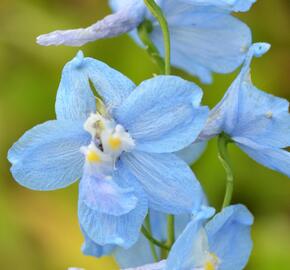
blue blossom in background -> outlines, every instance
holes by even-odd
[[[232,84],[222,100],[211,112],[205,129],[201,135],[201,139],[207,139],[217,135],[224,131],[231,139],[234,142],[253,159],[269,168],[280,172],[290,177],[290,153],[284,149],[290,146],[290,126],[289,103],[287,100],[268,94],[258,89],[252,84],[250,76],[250,64],[253,57],[257,57],[262,55],[269,50],[270,45],[265,43],[258,43],[253,45],[249,51],[246,61],[239,75]]]
[[[158,211],[175,214],[190,213],[200,206],[204,196],[201,186],[186,163],[172,153],[180,150],[193,143],[204,127],[208,114],[208,108],[200,106],[202,91],[194,84],[174,76],[159,76],[144,82],[137,87],[127,78],[103,63],[91,58],[84,58],[81,52],[65,66],[56,99],[56,120],[49,121],[33,128],[22,136],[9,151],[8,158],[12,165],[11,171],[17,182],[26,187],[36,190],[52,190],[65,187],[80,179],[79,198],[79,220],[88,244],[107,245],[117,245],[127,248],[131,246],[137,241],[140,228],[147,213],[148,206]],[[100,100],[94,96],[91,86],[92,84],[104,102],[100,107]],[[102,253],[103,251],[95,250],[94,253]],[[83,250],[89,250],[85,245]]]
[[[250,232],[253,221],[253,217],[246,207],[242,205],[233,205],[224,209],[205,225],[205,221],[213,214],[211,210],[202,211],[195,216],[189,223],[183,232],[174,244],[167,260],[164,260],[158,263],[135,268],[135,270],[243,270],[247,263],[252,249],[252,242]],[[134,270],[132,268],[126,270]]]
[[[223,73],[228,73],[233,71],[242,63],[251,44],[251,31],[245,24],[231,15],[231,12],[247,12],[255,1],[253,0],[235,0],[231,1],[211,0],[202,1],[200,0],[158,0],[157,2],[161,7],[168,22],[170,31],[172,47],[172,64],[177,67],[183,69],[192,74],[197,76],[205,83],[210,83],[212,80],[212,72]],[[140,44],[138,37],[136,28],[145,20],[149,20],[152,24],[152,31],[150,34],[151,39],[162,55],[164,54],[161,28],[156,20],[147,9],[142,0],[111,0],[110,4],[115,13],[106,17],[102,20],[86,28],[61,31],[60,30],[38,37],[37,42],[42,45],[59,45],[80,46],[98,39],[116,36],[131,31],[131,36]]]

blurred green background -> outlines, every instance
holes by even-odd
[[[0,210],[0,269],[23,270],[63,270],[70,266],[79,266],[88,270],[99,269],[117,269],[112,259],[106,258],[99,260],[81,255],[80,248],[83,239],[77,223],[77,184],[63,190],[51,192],[34,192],[20,186],[14,182],[9,172],[9,164],[6,159],[6,153],[12,143],[28,129],[38,123],[54,118],[54,101],[63,65],[76,54],[78,48],[54,47],[42,47],[35,44],[35,36],[56,29],[86,26],[110,12],[106,0],[0,0],[0,149],[1,153]],[[253,230],[254,250],[247,270],[266,270],[289,269],[290,261],[290,182],[286,177],[262,167],[251,160],[233,145],[231,151],[236,177],[234,201],[246,204],[255,215],[256,220]],[[290,0],[260,0],[249,13],[238,15],[252,27],[254,41],[269,41],[272,45],[272,50],[262,58],[254,61],[252,73],[255,84],[260,88],[286,98],[290,99]],[[125,74],[137,83],[150,76],[157,71],[144,51],[136,46],[127,35],[117,38],[95,42],[83,47],[85,54],[104,61]],[[214,206],[219,207],[224,191],[224,172],[218,161],[216,153],[216,142],[212,140],[205,154],[193,167],[209,196],[210,201]],[[220,99],[236,74],[229,75],[216,75],[213,85],[203,87],[206,93],[204,102],[212,106]],[[176,74],[183,75],[190,80],[196,80],[176,70]]]

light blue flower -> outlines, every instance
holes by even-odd
[[[234,205],[226,208],[218,214],[204,226],[205,221],[213,214],[212,211],[202,212],[195,216],[185,229],[181,235],[174,244],[167,260],[162,261],[158,263],[136,268],[126,269],[129,270],[206,270],[243,270],[247,263],[252,249],[252,242],[250,232],[253,221],[253,217],[246,207],[242,205]]]
[[[201,139],[207,139],[223,132],[227,134],[236,144],[252,158],[258,162],[269,168],[280,172],[290,177],[290,153],[283,149],[290,146],[290,128],[289,101],[266,93],[258,89],[252,84],[250,76],[250,64],[253,57],[263,55],[271,46],[265,43],[257,43],[252,46],[250,50],[244,65],[240,73],[236,79],[232,84],[222,100],[211,112],[205,130],[202,132]]]
[[[200,205],[203,195],[201,186],[186,163],[173,154],[192,143],[204,127],[208,114],[208,108],[200,106],[202,91],[194,84],[173,76],[159,76],[144,82],[136,87],[128,78],[99,61],[85,57],[80,53],[65,66],[56,99],[56,120],[49,121],[33,128],[24,134],[20,139],[9,151],[8,158],[12,165],[11,171],[17,182],[26,187],[36,190],[52,190],[65,187],[80,179],[79,204],[79,218],[82,229],[90,240],[99,246],[116,244],[126,248],[131,246],[137,241],[140,228],[147,213],[148,206],[162,212],[175,214],[190,213]],[[96,100],[91,85],[96,89],[104,104],[100,108],[100,102]]]
[[[223,73],[229,73],[236,69],[243,61],[248,49],[251,44],[251,31],[245,24],[231,15],[231,12],[247,11],[255,1],[253,0],[235,0],[231,1],[211,0],[204,1],[198,0],[158,0],[157,2],[161,7],[168,21],[171,36],[172,50],[172,64],[177,67],[183,69],[192,74],[198,76],[204,83],[210,83],[212,79],[212,72]],[[97,39],[115,36],[131,31],[131,36],[140,44],[136,29],[145,19],[151,21],[153,28],[150,37],[162,55],[164,55],[162,34],[161,29],[156,20],[147,9],[142,0],[111,0],[110,4],[115,13],[106,17],[100,21],[87,28],[62,31],[57,31],[38,37],[37,42],[42,45],[61,45],[80,46]]]

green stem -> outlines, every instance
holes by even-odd
[[[174,215],[168,215],[167,220],[167,234],[168,236],[166,244],[169,248],[171,248],[175,241],[175,232],[174,227],[175,223],[175,219]]]
[[[148,235],[152,236],[152,231],[150,219],[150,216],[149,211],[145,219],[145,226],[147,227],[148,231]],[[153,242],[151,241],[149,241],[149,244],[151,252],[153,256],[155,262],[158,262],[158,258],[159,259]],[[144,228],[145,230],[145,227]]]
[[[167,250],[169,250],[169,247],[165,244],[158,240],[154,238],[148,230],[143,226],[142,225],[141,231],[145,237],[146,237],[148,241],[161,248]]]
[[[234,183],[234,179],[232,167],[228,152],[227,146],[230,141],[231,143],[231,140],[226,134],[222,133],[218,138],[218,156],[225,170],[226,174],[226,189],[222,208],[224,208],[230,205],[232,199]]]
[[[171,53],[170,34],[168,24],[166,19],[161,9],[156,3],[154,0],[144,0],[144,2],[150,11],[157,20],[159,22],[163,35],[164,46],[165,56],[165,67],[164,74],[166,75],[170,75],[171,71],[171,67],[170,60]]]
[[[138,33],[139,37],[145,46],[145,48],[147,52],[154,62],[156,63],[160,70],[160,73],[164,74],[165,72],[165,65],[164,60],[160,55],[159,51],[158,50],[150,38],[150,33],[152,32],[153,28],[152,24],[150,21],[146,20],[138,27]]]

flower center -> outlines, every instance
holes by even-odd
[[[113,168],[115,163],[115,162],[122,152],[128,152],[132,151],[135,145],[134,141],[128,132],[124,128],[121,124],[116,124],[114,120],[109,118],[104,117],[98,113],[94,114],[91,114],[84,124],[84,129],[92,135],[92,141],[90,145],[82,148],[82,151],[85,155],[86,159],[86,163],[100,166],[104,166],[105,163],[107,168],[110,163]]]

